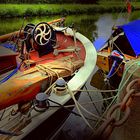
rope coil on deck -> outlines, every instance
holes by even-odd
[[[67,94],[68,92],[68,86],[66,82],[63,78],[58,78],[55,83],[55,84],[52,89],[52,92],[59,96],[62,96]]]

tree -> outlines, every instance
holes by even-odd
[[[75,0],[79,3],[86,4],[90,4],[97,3],[99,1],[97,0]]]
[[[0,3],[59,3],[57,4],[62,3],[74,3],[89,4],[96,3],[100,0],[0,0]]]

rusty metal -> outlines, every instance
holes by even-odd
[[[136,93],[133,95],[136,97],[140,97],[140,92]]]
[[[130,82],[127,86],[126,89],[126,93],[121,103],[116,104],[114,105],[108,110],[107,117],[106,121],[99,127],[95,133],[94,138],[93,136],[93,140],[108,140],[108,139],[113,131],[115,127],[118,127],[123,125],[127,120],[130,114],[130,107],[129,107],[131,104],[133,100],[133,98],[139,96],[140,98],[140,77],[139,79],[135,79]],[[124,114],[118,121],[115,117],[114,114],[119,108],[119,111],[124,113]]]
[[[108,118],[100,127],[95,133],[93,137],[91,138],[94,140],[107,140],[111,134],[114,128],[114,126],[112,125],[115,121],[116,120],[112,117],[113,118]]]
[[[135,95],[134,93],[132,96],[136,96],[139,97],[140,95],[140,90],[139,92],[140,89],[136,89],[134,87],[134,85],[136,85],[137,83],[138,87],[140,87],[140,79],[136,79],[132,81],[127,85],[126,90],[126,91],[128,94],[133,86],[133,88],[134,90],[135,89]],[[138,91],[137,92],[137,90],[138,90]]]
[[[15,115],[19,112],[23,114],[27,114],[29,111],[32,105],[32,102],[28,102],[24,103],[20,103],[19,102],[18,107],[15,111],[15,109],[12,109],[10,113],[12,117],[13,116]]]
[[[135,79],[133,80],[128,84],[126,88],[126,89],[127,94],[136,83],[138,83],[136,84],[140,83],[140,79]]]
[[[129,106],[131,103],[132,99],[131,99],[133,94],[135,93],[135,90],[134,89],[132,89],[128,92],[127,93],[123,99],[121,103],[121,106],[120,107],[123,112],[125,110],[126,106]],[[131,101],[130,101],[131,100]]]
[[[129,116],[130,112],[130,109],[127,105],[124,111],[124,115],[123,118],[122,118],[119,120],[115,120],[114,124],[113,125],[118,127],[119,126],[123,125],[127,120]],[[117,104],[116,104],[112,106],[107,114],[107,118],[111,118],[114,116],[112,116],[115,111],[119,108],[121,111],[121,103]]]

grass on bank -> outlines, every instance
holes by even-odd
[[[95,5],[83,5],[77,4],[79,5],[71,4],[62,4],[64,5],[56,4],[24,4],[1,4],[0,7],[0,17],[13,17],[26,16],[30,16],[49,15],[66,14],[75,14],[88,13],[86,12],[90,13],[90,11],[94,11],[98,12],[99,11],[99,7]],[[102,8],[101,8],[102,10],[104,9]],[[104,8],[106,8],[105,6]]]
[[[108,12],[119,12],[123,10],[126,10],[125,4],[122,2],[102,2],[97,5],[91,4],[92,5],[82,4],[0,4],[0,17],[15,17],[32,16],[36,16],[53,15],[63,15],[80,14],[90,14]],[[134,8],[139,8],[140,6],[140,2],[139,2],[132,4],[136,7]]]
[[[32,23],[36,25],[37,24],[40,22],[46,21],[45,22],[51,21],[55,19],[60,18],[60,16],[58,15],[56,16],[48,16],[40,17],[36,17],[30,18],[32,17],[27,17],[26,19],[20,18],[14,18],[10,19],[12,18],[1,19],[0,26],[1,27],[0,30],[0,35],[1,35],[15,31],[20,30],[21,26],[22,28],[23,21],[24,23],[23,29],[24,28],[26,24]],[[89,38],[93,35],[89,36],[88,36],[90,30],[91,32],[91,29],[95,28],[93,23],[96,21],[99,15],[98,14],[94,15],[85,15],[81,14],[83,15],[71,15],[66,17],[65,26],[68,26],[74,23],[76,29],[80,32],[87,35],[87,37],[90,37]],[[86,23],[86,27],[85,25]],[[74,20],[75,19],[77,20]]]

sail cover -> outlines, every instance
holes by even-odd
[[[121,25],[123,26],[119,26],[117,27],[123,29],[124,32],[126,36],[129,41],[130,44],[134,51],[136,55],[136,56],[140,55],[140,20],[137,20],[133,21],[127,24]]]

